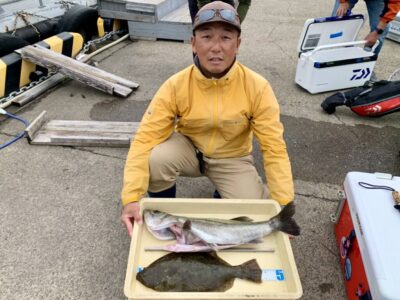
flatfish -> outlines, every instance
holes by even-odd
[[[170,253],[158,259],[145,268],[140,272],[137,273],[136,279],[144,285],[157,291],[164,292],[222,292],[230,289],[233,285],[235,278],[239,278],[259,283],[261,282],[261,270],[255,258],[234,267],[222,259],[214,252],[192,252],[190,253]]]

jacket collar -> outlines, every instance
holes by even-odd
[[[205,77],[201,70],[198,58],[196,55],[194,58],[194,78],[202,83],[206,85],[211,85],[215,83],[216,81],[219,85],[223,85],[228,84],[232,81],[233,76],[238,68],[236,58],[230,69],[223,77],[216,79],[218,78],[209,78]]]

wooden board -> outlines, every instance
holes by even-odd
[[[51,145],[74,146],[82,146],[80,147],[93,146],[122,147],[129,147],[131,140],[136,132],[140,122],[121,122],[99,121],[87,121],[65,120],[51,120],[39,129],[30,141],[31,144],[36,145]]]
[[[22,58],[41,66],[51,69],[56,69],[61,73],[90,86],[111,94],[116,94],[120,96],[127,97],[132,92],[132,88],[137,88],[138,84],[134,82],[115,75],[97,68],[90,66],[61,54],[52,51],[42,47],[26,46],[20,50]]]

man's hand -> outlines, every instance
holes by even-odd
[[[134,221],[136,221],[140,226],[143,222],[142,217],[140,214],[140,206],[138,201],[136,202],[132,202],[127,204],[123,209],[121,217],[121,220],[127,228],[129,236],[132,236],[133,226]]]
[[[348,1],[347,1],[343,3],[340,3],[340,4],[336,12],[336,14],[338,17],[342,17],[346,15],[348,10],[350,6]]]
[[[366,36],[365,41],[366,39],[366,43],[365,45],[369,47],[373,47],[377,41],[378,37],[378,35],[377,31],[373,31],[371,32]]]

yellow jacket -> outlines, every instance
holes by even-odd
[[[294,194],[291,167],[283,137],[283,127],[279,115],[279,106],[269,83],[261,76],[236,61],[227,74],[219,79],[210,79],[205,77],[194,64],[190,66],[169,78],[160,88],[154,97],[144,115],[139,128],[131,145],[126,161],[122,194],[122,205],[139,200],[147,192],[149,181],[149,167],[148,160],[151,150],[157,145],[163,142],[176,130],[189,138],[193,143],[206,157],[217,158],[228,158],[245,156],[251,153],[253,132],[259,142],[263,155],[264,167],[271,199],[277,200],[283,205],[293,200]]]

